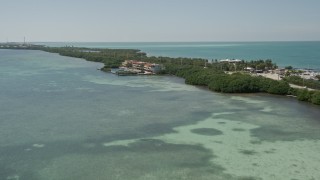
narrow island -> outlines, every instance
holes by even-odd
[[[295,69],[290,66],[281,69],[269,59],[265,60],[252,60],[248,61],[235,59],[216,60],[210,60],[198,58],[178,58],[149,56],[137,49],[112,49],[90,48],[74,47],[70,46],[62,47],[50,47],[39,45],[20,43],[0,43],[0,49],[31,50],[39,50],[52,53],[57,53],[63,56],[67,56],[71,57],[80,58],[90,61],[103,63],[104,67],[100,70],[107,72],[112,72],[120,76],[135,75],[173,75],[184,78],[186,84],[208,87],[212,91],[224,93],[256,93],[260,92],[278,95],[285,95],[295,97],[299,100],[309,102],[313,104],[320,105],[320,74],[308,69]]]

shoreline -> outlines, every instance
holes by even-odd
[[[292,41],[149,41],[145,42],[137,41],[125,42],[127,41],[115,42],[110,42],[100,41],[96,42],[92,41],[91,42],[81,41],[70,41],[72,42],[64,41],[50,42],[46,41],[42,42],[26,42],[31,44],[42,45],[50,47],[64,47],[68,46],[77,47],[99,48],[124,49],[139,49],[145,52],[151,56],[163,56],[174,57],[178,58],[181,57],[196,58],[200,57],[206,59],[210,59],[215,58],[219,59],[228,58],[235,58],[251,60],[260,58],[265,59],[272,59],[276,61],[279,67],[284,67],[289,64],[293,65],[295,67],[303,68],[318,67],[314,69],[320,72],[320,65],[314,57],[307,54],[303,55],[305,57],[300,57],[299,53],[292,52],[293,56],[289,55],[292,53],[279,54],[273,55],[273,51],[278,52],[277,44],[281,45],[281,44],[285,45],[285,49],[287,47],[286,44],[291,45],[294,47],[300,47],[299,43],[305,46],[316,47],[320,40],[296,40]],[[264,51],[267,46],[268,48],[270,43],[272,52],[271,53],[265,52],[258,54],[253,54],[249,51],[239,54],[232,51],[229,53],[224,52],[220,53],[218,49],[214,48],[215,45],[218,45],[222,43],[228,44],[239,43],[244,43],[245,46],[252,44],[262,45],[263,47],[258,47],[258,50]],[[182,47],[186,46],[203,45],[207,45],[214,46],[212,50],[214,53],[208,53],[209,48],[205,48],[206,52],[202,56],[202,53],[198,53],[197,50],[193,53],[174,51],[179,49],[174,48],[173,51],[166,51],[167,48],[163,48],[160,46],[173,44],[178,46],[182,45]],[[21,44],[24,42],[15,42],[16,44],[20,43]],[[0,45],[7,42],[0,42]],[[275,46],[271,44],[275,42]],[[318,53],[315,54],[319,57]],[[13,41],[8,43],[14,43]],[[302,61],[303,58],[307,58],[305,59]]]
[[[146,62],[158,63],[159,61],[149,61],[149,59],[156,58],[160,58],[160,63],[162,60],[162,58],[166,58],[170,60],[171,66],[176,68],[182,65],[185,65],[185,63],[190,63],[194,65],[196,63],[201,63],[205,64],[205,68],[203,69],[204,65],[202,65],[202,70],[198,72],[206,72],[206,66],[216,66],[216,63],[204,63],[204,59],[184,59],[184,62],[180,57],[181,61],[181,65],[177,59],[178,58],[162,57],[149,57],[144,53],[139,50],[123,49],[103,49],[81,48],[68,47],[58,48],[52,48],[43,46],[35,45],[25,45],[21,44],[2,48],[4,47],[0,47],[0,49],[5,49],[20,50],[18,49],[27,50],[39,50],[51,53],[57,53],[62,56],[66,56],[84,59],[84,60],[97,62],[104,63],[105,66],[99,70],[106,72],[106,69],[114,67],[109,61],[105,61],[92,59],[94,57],[101,54],[101,51],[108,51],[115,52],[108,56],[104,55],[103,57],[114,59],[118,56],[115,54],[120,52],[125,53],[123,59],[128,58],[128,51],[133,54],[129,55],[137,57],[131,59],[143,58],[147,60]],[[247,91],[249,92],[240,91],[230,92],[222,90],[215,90],[216,88],[212,89],[209,84],[198,84],[197,80],[190,83],[190,80],[185,76],[189,73],[186,71],[187,74],[183,76],[175,74],[171,74],[169,71],[163,74],[170,74],[185,79],[185,83],[191,85],[198,85],[206,87],[210,90],[226,94],[235,93],[235,94],[242,93],[260,93],[277,94],[278,90],[270,92],[262,91]],[[279,74],[265,74],[266,78],[276,82],[282,82],[277,78]],[[295,93],[305,90],[310,90],[304,88],[300,86],[291,86],[294,90]],[[279,91],[279,95],[292,95],[297,96],[296,94],[286,93]],[[198,78],[197,73],[189,72],[192,77]],[[312,89],[310,92],[316,92],[316,95],[320,95],[320,91]],[[274,88],[279,88],[278,85],[273,83]],[[117,63],[123,62],[125,60],[117,60]],[[244,77],[246,75],[240,75],[236,75],[234,76]],[[311,103],[311,100],[305,99]],[[255,78],[254,75],[250,77]],[[296,99],[301,100],[299,97]],[[263,75],[262,73],[257,75]],[[228,76],[232,76],[234,75],[226,75]],[[316,104],[318,103],[314,103],[312,100],[312,103]],[[199,67],[198,65],[194,67]],[[119,65],[116,66],[119,67]]]

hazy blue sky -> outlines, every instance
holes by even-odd
[[[22,41],[24,36],[30,41],[102,41],[107,42],[126,41],[237,41],[312,40],[320,40],[320,0],[89,0],[0,0],[0,41],[6,41],[7,37],[11,41]]]

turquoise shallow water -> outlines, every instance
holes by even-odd
[[[124,43],[80,43],[60,42],[38,43],[50,46],[60,46],[71,45],[79,47],[104,48],[122,48],[139,49],[151,56],[189,57],[210,59],[222,59],[231,58],[248,60],[267,59],[271,59],[281,67],[291,65],[298,68],[310,68],[320,70],[320,44],[319,40],[314,42],[179,42],[168,42],[128,43],[122,42]]]
[[[103,64],[88,62],[81,59],[65,57],[39,51],[0,50],[0,179],[52,180],[69,179],[189,179],[302,179],[320,179],[320,148],[320,134],[319,107],[298,101],[292,98],[259,94],[243,95],[218,94],[193,86],[185,85],[182,79],[168,76],[154,76],[120,77],[96,70]]]

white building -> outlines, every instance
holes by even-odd
[[[242,62],[242,60],[236,59],[221,59],[223,60],[219,60],[219,62],[224,62],[233,63]]]

